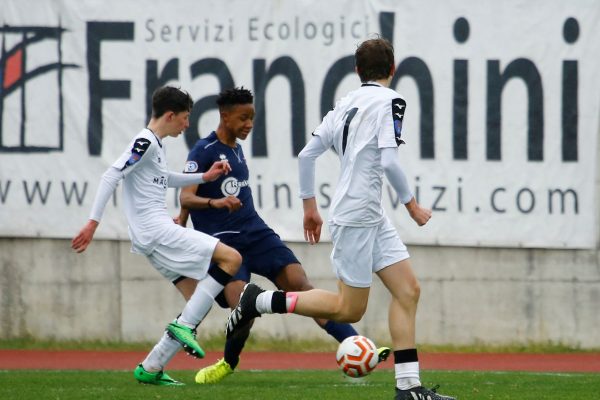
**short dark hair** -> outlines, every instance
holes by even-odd
[[[155,90],[152,97],[152,116],[157,119],[170,110],[176,113],[188,111],[191,111],[193,106],[193,101],[190,95],[186,92],[178,88],[170,86],[163,86]]]
[[[392,67],[394,64],[394,50],[392,44],[385,38],[377,37],[379,38],[368,39],[360,44],[355,53],[355,63],[358,74],[362,82],[388,78]]]
[[[243,86],[238,88],[239,87],[223,90],[218,96],[216,102],[221,112],[224,109],[235,105],[246,104],[253,104],[253,96],[250,90],[246,89]]]

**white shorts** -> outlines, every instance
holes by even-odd
[[[369,227],[356,227],[331,224],[329,226],[333,243],[333,250],[331,254],[331,260],[334,271],[338,279],[348,286],[362,288],[370,287],[372,282],[372,274],[386,267],[410,257],[406,247],[388,218],[384,218],[380,225]]]
[[[219,240],[204,233],[188,228],[184,228],[178,225],[174,224],[164,233],[160,243],[147,257],[156,270],[169,280],[173,281],[182,276],[200,280],[204,278],[208,271],[215,248]]]

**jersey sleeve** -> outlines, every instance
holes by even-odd
[[[330,110],[323,119],[321,123],[315,130],[312,135],[317,136],[321,139],[322,144],[327,148],[333,147],[334,141],[334,120],[335,110]]]
[[[129,149],[124,152],[121,156],[112,166],[122,172],[126,176],[141,162],[144,156],[152,151],[151,147],[152,143],[149,139],[142,136],[137,136],[129,146]],[[148,159],[150,156],[146,156]]]
[[[378,132],[378,148],[397,147],[405,142],[401,139],[403,120],[406,107],[406,103],[404,99],[400,97],[396,97],[387,101],[387,102],[382,108],[379,115],[379,124],[380,128]]]
[[[204,172],[208,170],[211,166],[213,164],[213,160],[210,151],[204,149],[203,146],[194,146],[194,148],[189,152],[186,163],[184,169],[184,173],[193,173]]]

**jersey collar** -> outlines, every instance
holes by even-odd
[[[370,82],[362,83],[361,86],[362,87],[372,86],[377,87],[383,87],[382,85],[378,83],[373,81],[368,81]]]
[[[158,137],[153,130],[147,127],[145,128],[150,131],[153,134],[157,141],[160,147],[162,148],[162,143],[160,139]]]

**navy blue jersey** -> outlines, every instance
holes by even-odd
[[[220,209],[207,208],[190,210],[191,218],[195,229],[212,235],[226,231],[240,231],[247,221],[258,216],[253,204],[252,195],[249,185],[249,172],[241,146],[237,143],[235,148],[230,147],[219,141],[214,130],[210,135],[198,141],[189,153],[184,172],[200,172],[207,171],[214,162],[227,159],[232,169],[228,174],[221,177],[214,181],[198,185],[196,194],[201,197],[217,199],[232,195],[238,197],[243,205],[239,210],[231,213],[226,208]]]

